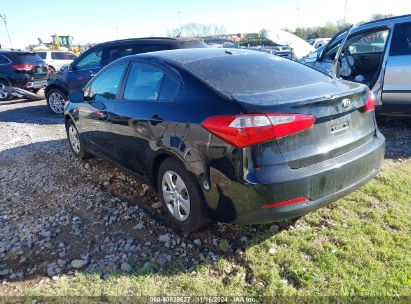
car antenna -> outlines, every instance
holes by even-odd
[[[347,33],[339,47],[336,53],[334,60],[333,65],[330,71],[330,76],[334,77],[332,78],[337,78],[337,74],[339,71],[339,65],[338,67],[339,62],[339,58],[341,54],[347,40],[354,26],[353,24],[348,28]]]

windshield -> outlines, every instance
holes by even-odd
[[[245,54],[237,54],[208,58],[189,62],[183,65],[184,67],[202,80],[219,91],[230,94],[247,93],[259,93],[273,91],[280,89],[305,85],[330,79],[329,77],[315,70],[303,65],[289,60],[285,60],[277,56],[269,55],[262,53],[256,53],[252,52]]]

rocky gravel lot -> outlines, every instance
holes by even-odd
[[[240,227],[222,224],[215,224],[188,236],[173,230],[162,218],[162,212],[158,197],[150,188],[105,162],[95,158],[85,161],[79,161],[71,153],[66,138],[63,119],[50,113],[43,101],[30,102],[14,100],[0,103],[0,284],[6,285],[13,281],[18,282],[49,279],[58,280],[61,275],[74,275],[79,271],[96,273],[104,279],[114,272],[131,272],[133,267],[157,267],[161,273],[161,267],[170,261],[177,261],[184,265],[187,272],[194,272],[198,264],[205,260],[213,262],[220,256],[231,255],[241,259],[242,249],[251,235],[270,228],[274,233],[288,224],[251,227]],[[387,158],[397,161],[411,156],[411,125],[408,119],[384,119],[380,120],[380,128],[387,138]]]

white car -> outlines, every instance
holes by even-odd
[[[49,67],[50,73],[54,73],[58,71],[64,66],[70,64],[72,61],[78,57],[76,54],[68,51],[57,51],[51,50],[53,51],[40,51],[36,53],[47,63]]]
[[[308,43],[312,45],[315,49],[317,49],[327,44],[332,39],[330,38],[318,38],[314,39],[311,39],[307,40]]]

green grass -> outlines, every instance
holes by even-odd
[[[33,295],[213,295],[231,295],[278,296],[285,295],[310,296],[315,295],[328,296],[411,296],[411,159],[400,163],[387,162],[379,176],[354,193],[326,208],[321,209],[298,220],[293,227],[274,234],[267,229],[257,232],[244,249],[244,254],[242,258],[229,257],[221,258],[214,264],[205,262],[197,267],[195,275],[190,275],[185,265],[171,264],[161,273],[155,268],[145,268],[137,263],[132,274],[115,274],[106,280],[101,280],[98,275],[79,274],[74,277],[65,277],[57,281],[24,289],[22,294]]]

